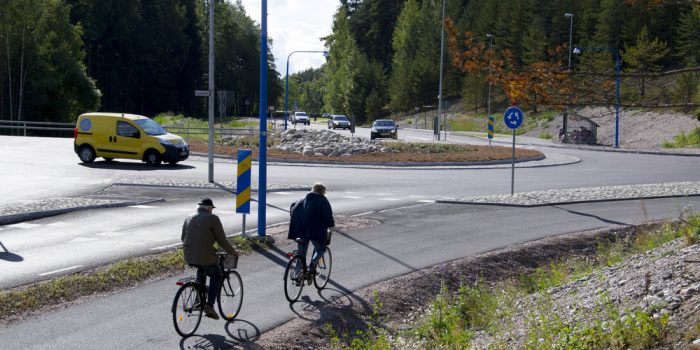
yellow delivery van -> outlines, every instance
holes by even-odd
[[[182,137],[167,132],[157,123],[148,117],[130,114],[94,112],[79,115],[74,132],[74,150],[83,163],[92,163],[96,157],[102,157],[107,161],[111,161],[116,158],[140,160],[150,165],[157,165],[164,162],[175,164],[188,158],[189,150],[188,145]]]

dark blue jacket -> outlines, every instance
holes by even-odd
[[[325,241],[327,228],[334,227],[334,220],[331,206],[326,197],[314,192],[309,192],[304,198],[292,204],[290,213],[291,217],[290,221],[288,237],[290,239],[302,238],[319,241]]]

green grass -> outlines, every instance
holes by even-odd
[[[202,133],[200,134],[190,134],[185,131],[189,128],[209,128],[208,120],[169,114],[165,113],[160,113],[152,119],[169,130],[189,140],[193,140],[204,141],[208,140],[208,136],[204,130],[192,130],[193,133]],[[230,117],[224,117],[223,120],[216,118],[213,128],[258,128],[258,121],[242,121],[236,118]],[[215,138],[220,139],[215,129]]]
[[[5,319],[11,317],[38,310],[43,307],[76,300],[82,297],[113,290],[137,285],[153,277],[172,272],[182,272],[185,265],[182,250],[178,250],[137,258],[131,258],[117,262],[108,266],[87,272],[63,276],[50,280],[8,290],[0,291],[0,319]],[[239,235],[228,239],[236,249],[243,253],[250,252],[253,244],[263,244],[261,243],[252,243],[246,238]]]
[[[662,148],[676,148],[693,147],[700,148],[700,127],[696,127],[695,129],[691,131],[687,134],[683,132],[679,135],[675,136],[673,141],[667,141],[662,144]]]
[[[446,144],[424,143],[398,143],[392,142],[385,145],[392,150],[399,152],[410,153],[461,153],[475,148],[469,146],[454,144]]]
[[[686,244],[693,244],[700,239],[700,216],[696,215],[680,223],[669,223],[642,230],[637,234],[622,240],[598,243],[594,257],[576,257],[548,263],[517,279],[501,281],[491,287],[480,281],[472,285],[463,285],[454,293],[443,286],[429,306],[422,320],[388,340],[385,331],[377,331],[378,327],[373,324],[371,333],[363,333],[358,343],[361,347],[332,347],[338,349],[376,349],[401,348],[408,344],[415,348],[440,349],[462,349],[470,347],[477,332],[485,332],[492,339],[490,349],[508,349],[512,347],[509,327],[514,317],[527,319],[527,332],[524,344],[517,346],[529,349],[643,349],[655,346],[669,333],[668,315],[653,318],[650,313],[640,309],[624,307],[610,300],[605,293],[600,295],[593,310],[578,306],[573,311],[557,312],[553,302],[545,291],[595,273],[601,269],[618,264],[630,256],[652,250],[680,237],[686,237]],[[700,331],[699,322],[687,337],[694,338]],[[374,339],[367,336],[374,333]]]
[[[539,138],[548,140],[551,139],[552,139],[552,135],[548,132],[545,131],[545,132],[540,133],[538,136]]]

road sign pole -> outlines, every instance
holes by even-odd
[[[524,117],[523,113],[518,107],[514,106],[507,109],[504,113],[504,122],[507,127],[511,128],[513,133],[512,142],[512,159],[511,182],[511,195],[515,194],[514,193],[514,179],[515,157],[515,147],[516,129],[522,124]]]
[[[512,163],[511,182],[511,195],[515,194],[514,193],[514,182],[515,154],[515,143],[516,133],[515,129],[513,129],[512,148]]]

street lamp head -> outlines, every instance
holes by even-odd
[[[574,55],[575,54],[579,54],[582,53],[583,50],[581,48],[577,47],[576,46],[573,50]]]
[[[323,51],[323,56],[326,58],[328,58],[330,55],[328,51]]]
[[[574,16],[574,14],[570,13],[565,13],[565,15],[564,13],[565,17],[570,18]]]
[[[493,34],[487,33],[486,36],[488,38],[492,38],[495,36]]]

